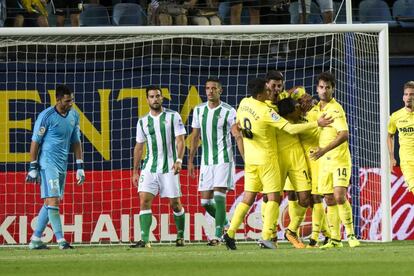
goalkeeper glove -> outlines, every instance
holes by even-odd
[[[82,185],[84,183],[85,179],[85,175],[83,165],[83,160],[81,159],[77,159],[76,161],[77,171],[76,173],[77,185]]]
[[[30,162],[29,172],[28,173],[26,178],[26,182],[34,183],[38,181],[39,174],[39,170],[40,168],[38,163],[36,159],[35,161]]]
[[[25,10],[29,13],[39,13],[44,16],[48,16],[47,10],[46,6],[47,2],[46,0],[21,0],[21,3]]]

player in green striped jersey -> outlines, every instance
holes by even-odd
[[[218,245],[223,232],[224,226],[227,222],[226,215],[226,191],[234,189],[234,179],[235,167],[232,148],[231,133],[235,137],[239,150],[243,152],[242,137],[236,126],[236,112],[234,108],[220,100],[222,92],[222,86],[219,80],[211,78],[206,81],[205,88],[207,99],[208,101],[195,107],[193,112],[191,145],[188,163],[188,171],[191,176],[195,177],[193,160],[197,150],[200,138],[202,143],[202,152],[199,183],[198,189],[201,194],[201,204],[211,216],[215,218],[216,229],[215,234],[215,238],[211,239],[208,244],[212,246]]]
[[[182,165],[182,160],[184,153],[184,137],[186,131],[181,118],[177,112],[162,107],[163,96],[160,88],[151,86],[146,89],[147,102],[150,108],[150,112],[146,115],[138,120],[136,135],[136,145],[134,149],[134,157],[133,180],[134,185],[138,187],[140,202],[140,223],[142,238],[143,239],[130,247],[136,248],[143,247],[150,247],[149,238],[150,227],[152,222],[152,213],[151,208],[154,197],[159,193],[161,198],[169,198],[170,205],[173,210],[175,223],[177,228],[177,233],[176,246],[184,246],[184,234],[185,216],[184,209],[180,201],[181,193],[179,179],[179,175]],[[147,145],[147,151],[145,159],[139,175],[139,168],[145,144]]]

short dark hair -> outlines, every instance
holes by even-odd
[[[153,85],[149,85],[151,86],[146,87],[146,96],[148,99],[148,92],[151,90],[155,90],[160,91],[160,92],[162,96],[162,91],[160,87]]]
[[[57,85],[55,89],[56,93],[56,99],[60,99],[66,95],[71,95],[73,92],[65,85]]]
[[[267,82],[271,80],[274,80],[278,81],[280,80],[284,81],[284,76],[282,72],[277,70],[270,70],[266,75],[266,80]]]
[[[257,97],[257,95],[262,93],[266,91],[266,80],[262,78],[255,78],[257,79],[250,80],[248,84],[248,90],[250,91],[250,95],[255,98]]]
[[[322,72],[322,73],[318,75],[317,80],[318,84],[319,82],[320,81],[329,82],[332,86],[332,88],[335,88],[336,85],[335,76],[331,73],[327,71],[326,72]]]
[[[280,114],[282,117],[287,115],[295,111],[297,102],[293,99],[289,97],[279,101],[277,104],[279,116]]]
[[[205,83],[209,82],[213,82],[218,83],[221,87],[221,81],[216,77],[209,77],[206,81]]]

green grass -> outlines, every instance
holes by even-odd
[[[62,251],[53,246],[51,250],[31,251],[25,248],[0,248],[0,275],[70,275],[74,276],[87,275],[187,275],[195,276],[202,275],[246,275],[251,276],[274,275],[349,275],[353,276],[366,275],[413,275],[414,257],[414,241],[401,241],[389,243],[363,243],[361,247],[352,249],[344,242],[344,248],[331,250],[309,249],[298,250],[285,243],[279,245],[278,250],[266,250],[260,249],[254,244],[239,244],[237,251],[228,251],[225,246],[211,247],[204,245],[191,245],[181,248],[165,245],[159,246],[155,245],[151,248],[130,249],[126,246],[108,246],[90,247],[86,246],[78,247],[74,250]]]

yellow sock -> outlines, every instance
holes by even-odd
[[[338,204],[339,216],[341,220],[344,225],[347,235],[354,235],[354,231],[352,213],[352,208],[348,200],[346,200],[344,204],[340,205],[341,204]]]
[[[340,225],[340,221],[338,207],[339,206],[335,205],[333,206],[328,206],[327,209],[327,216],[326,216],[328,223],[329,228],[331,231],[331,238],[337,240],[341,240]]]
[[[288,210],[290,221],[288,229],[294,232],[295,229],[291,229],[289,226],[291,226],[292,221],[296,220],[297,212],[298,201],[297,200],[293,201],[289,200],[288,203]]]
[[[261,211],[262,223],[264,223],[265,211],[266,206],[266,202],[262,201],[261,207]]]
[[[325,214],[324,208],[322,203],[315,203],[313,204],[312,215],[312,230],[311,239],[316,240],[316,242],[319,238],[319,234],[322,228],[324,218]]]
[[[275,229],[277,224],[277,220],[279,215],[279,205],[277,202],[273,201],[269,201],[266,203],[265,216],[262,232],[262,238],[265,240],[270,240]]]
[[[289,208],[290,224],[289,222],[288,229],[291,230],[293,232],[297,233],[299,227],[302,222],[303,222],[304,218],[307,208],[303,207],[302,206],[298,204],[298,202],[289,201]],[[293,216],[291,216],[291,215],[291,210],[293,214]],[[290,203],[291,202],[293,203],[291,204]],[[292,207],[290,206],[291,205],[292,205]]]
[[[321,225],[321,230],[322,234],[326,237],[331,238],[331,233],[330,229],[328,225],[327,218],[325,213],[324,211]]]
[[[250,208],[250,206],[242,202],[240,202],[237,206],[233,216],[231,220],[230,228],[228,229],[227,233],[229,237],[234,238],[235,236],[235,234],[238,229],[240,225],[243,221],[245,216],[249,210]]]

